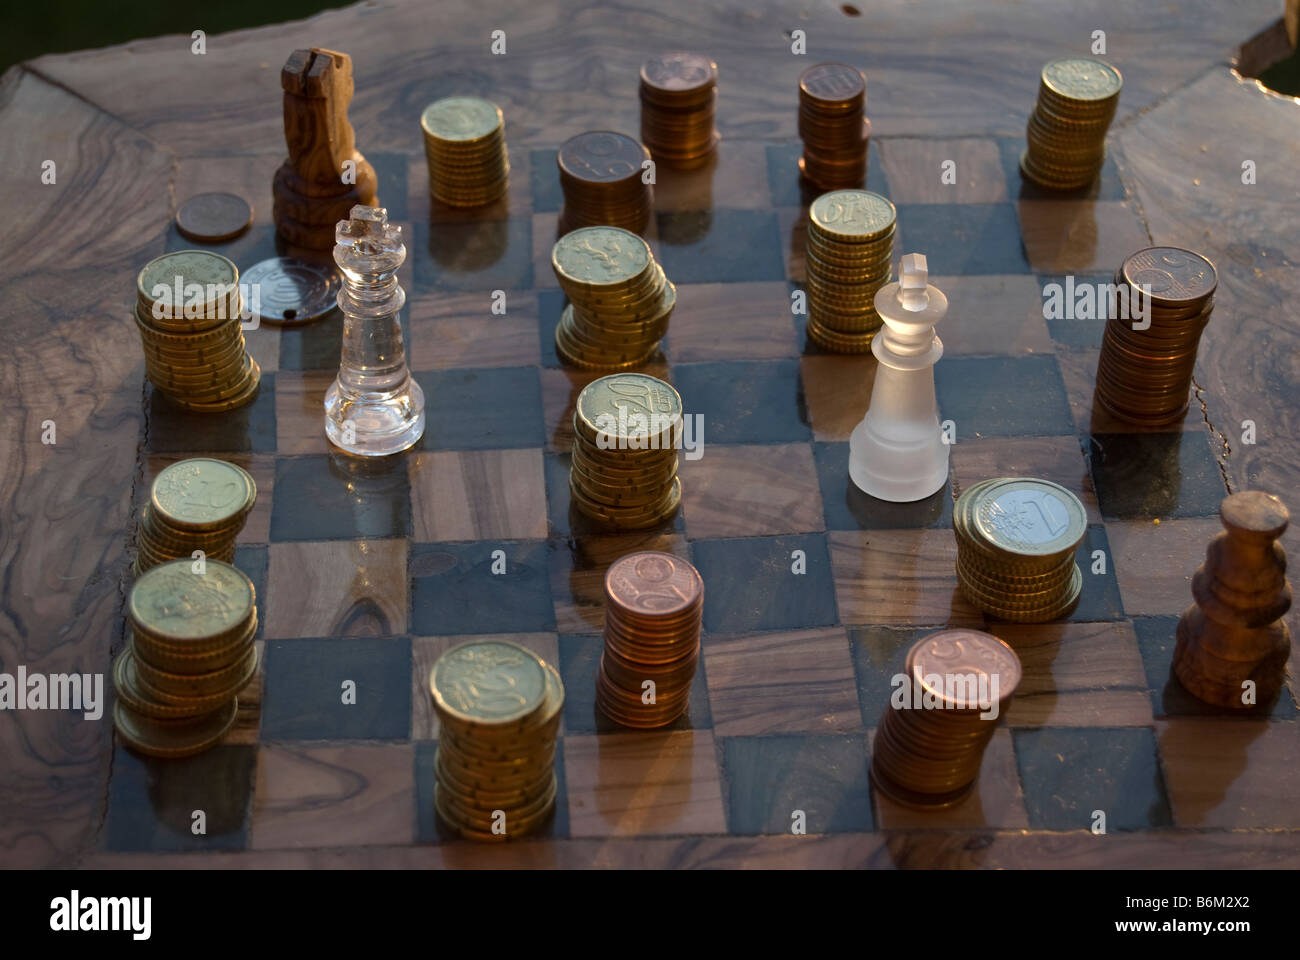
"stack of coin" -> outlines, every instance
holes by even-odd
[[[1114,283],[1120,293],[1114,305],[1125,309],[1110,309],[1098,365],[1095,396],[1100,406],[1118,418],[1132,423],[1154,426],[1176,422],[1184,416],[1189,404],[1189,391],[1201,336],[1213,310],[1217,276],[1213,263],[1197,253],[1177,247],[1151,247],[1128,256],[1117,271]]]
[[[906,806],[933,809],[954,805],[968,795],[978,777],[984,750],[1008,707],[1021,676],[1021,664],[1013,648],[992,635],[969,629],[950,629],[922,638],[907,653],[904,707],[887,706],[876,729],[872,753],[871,778],[878,790]]]
[[[557,793],[554,763],[558,730],[565,693],[560,677],[553,667],[520,645],[505,641],[480,641],[454,646],[436,660],[429,679],[434,709],[441,723],[435,769],[435,808],[443,822],[467,839],[500,840],[522,837],[544,823],[553,810]]]
[[[1062,486],[1045,480],[1029,478],[995,478],[979,482],[962,493],[955,506],[953,524],[958,546],[956,569],[961,591],[971,603],[995,619],[1018,622],[1047,622],[1067,615],[1078,604],[1083,578],[1074,555],[1087,530],[1086,511],[1077,497]]]
[[[431,195],[439,202],[456,207],[480,206],[497,200],[508,189],[509,167],[502,110],[488,100],[472,97],[450,97],[436,101],[424,109],[421,118]]]
[[[1027,148],[1020,158],[1021,171],[1026,178],[1045,188],[1067,190],[1085,187],[1095,180],[1104,162],[1106,133],[1117,107],[1122,81],[1120,73],[1106,62],[1090,58],[1066,58],[1049,62],[1042,69],[1038,101],[1027,126]]]
[[[646,729],[670,725],[688,709],[692,682],[700,654],[700,636],[704,587],[698,571],[687,561],[668,553],[645,551],[625,555],[609,567],[605,579],[604,648],[597,677],[596,706],[608,717],[623,726]]]
[[[622,373],[596,379],[579,393],[573,420],[574,438],[571,457],[570,488],[572,504],[582,513],[604,525],[621,531],[655,527],[673,515],[681,501],[677,451],[683,422],[681,397],[671,385],[646,374]]]
[[[841,63],[824,63],[809,68],[800,75],[798,131],[804,145],[798,168],[810,183],[824,191],[864,186],[866,176],[870,122],[863,114],[865,103],[865,76],[855,68]]]
[[[638,366],[652,355],[667,330],[676,301],[676,290],[656,261],[647,243],[634,233],[614,226],[585,227],[565,234],[553,246],[552,267],[570,302],[565,308],[555,332],[556,351],[563,360],[581,369],[601,371],[623,370]]]
[[[642,66],[640,73],[641,125],[642,141],[658,163],[683,169],[703,166],[714,153],[720,140],[714,121],[717,92],[717,65],[707,57],[691,53],[672,53],[649,58]]]
[[[257,393],[261,372],[257,363],[247,354],[240,320],[241,302],[236,265],[228,259],[210,251],[186,250],[166,254],[148,263],[138,276],[135,318],[143,346],[148,379],[174,403],[193,412],[225,412],[249,402]]]
[[[868,191],[856,189],[835,191],[819,196],[810,207],[806,251],[806,274],[809,338],[817,345],[832,352],[863,353],[870,351],[872,339],[882,323],[874,305],[875,293],[889,282],[897,210],[887,198]]]
[[[224,562],[208,560],[202,573],[194,572],[192,560],[176,560],[152,568],[135,582],[129,594],[127,613],[131,627],[131,640],[114,665],[114,684],[118,695],[113,715],[118,734],[129,747],[150,756],[183,758],[214,746],[235,722],[238,693],[256,673],[257,654],[253,644],[257,626],[254,586],[246,575]]]
[[[564,142],[557,155],[559,177],[564,197],[564,207],[559,219],[559,233],[564,234],[584,226],[605,225],[621,227],[635,233],[643,232],[648,223],[653,204],[653,190],[645,177],[650,159],[649,151],[639,142],[623,134],[606,131],[595,131],[577,135]]]
[[[153,481],[149,502],[142,512],[137,533],[136,575],[169,560],[193,557],[194,551],[202,551],[207,558],[233,564],[236,538],[256,500],[256,486],[251,475],[237,465],[216,459],[196,458],[177,462],[166,467]]]

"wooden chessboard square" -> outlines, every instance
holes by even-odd
[[[419,541],[513,540],[542,539],[548,534],[542,450],[523,449],[423,451],[411,457],[410,470],[414,540]]]
[[[408,348],[408,359],[411,369],[420,371],[449,368],[519,367],[535,366],[540,363],[537,294],[530,291],[501,291],[499,297],[494,293],[475,292],[471,293],[418,293],[408,298],[408,323],[411,333]],[[505,313],[493,313],[498,308]]]
[[[791,301],[786,281],[746,283],[698,283],[677,285],[677,305],[673,314],[667,352],[673,362],[779,359],[798,355],[798,342],[791,314]]]
[[[726,833],[726,826],[714,738],[710,731],[686,730],[661,733],[632,733],[568,736],[564,739],[565,767],[568,795],[570,832],[573,837],[640,836],[670,836]]]
[[[929,272],[936,276],[1030,274],[1031,269],[1021,244],[1015,206],[1011,203],[953,204],[895,203],[898,210],[898,225],[893,247],[896,258],[917,251],[926,255]]]
[[[854,671],[847,635],[842,627],[831,627],[814,630],[706,637],[703,653],[708,668],[710,704],[715,732],[721,737],[744,737],[794,733],[839,734],[863,730]]]
[[[772,205],[778,207],[807,207],[818,196],[825,191],[804,179],[800,174],[798,161],[802,153],[802,142],[796,141],[782,144],[770,144],[766,146],[768,174],[768,184]],[[881,160],[879,138],[869,141],[865,189],[886,196],[890,196],[885,173]]]
[[[853,430],[863,418],[869,406],[878,363],[872,355],[836,355],[823,353],[800,356],[800,382],[803,392],[808,419],[815,438],[820,441],[847,441]]]
[[[530,191],[534,213],[558,213],[562,209],[564,200],[562,188],[559,180],[557,163],[558,149],[532,149],[528,153]]]
[[[1125,201],[1096,202],[1089,200],[1020,199],[1016,205],[1024,251],[1034,271],[1056,273],[1114,271],[1128,254],[1151,245],[1151,240],[1140,217],[1132,205]]]
[[[1117,434],[1093,434],[1089,439],[1089,455],[1094,485],[1102,515],[1108,520],[1134,520],[1154,518],[1217,516],[1220,504],[1226,493],[1223,476],[1205,433],[1188,431],[1175,433]]]
[[[569,367],[561,367],[558,363],[553,367],[544,367],[539,371],[546,438],[546,450],[554,452],[570,453],[574,438],[572,423],[578,396],[587,385],[605,375],[601,372],[579,370]],[[637,372],[656,377],[667,382],[671,382],[668,365],[662,361],[640,365]],[[552,352],[554,340],[550,340]]]
[[[286,159],[284,149],[279,149],[261,153],[247,153],[185,154],[175,159],[173,191],[178,208],[192,197],[200,193],[221,192],[234,193],[248,202],[252,208],[253,226],[274,229],[272,210],[273,199],[271,186],[276,171]],[[224,244],[204,246],[234,260],[242,271],[257,261],[243,257],[237,245],[239,240],[248,237],[247,233]],[[187,245],[175,249],[192,249],[195,242],[179,235],[173,222],[168,229]],[[232,256],[227,248],[242,256]]]
[[[555,629],[553,604],[550,593],[545,542],[538,540],[485,540],[468,543],[413,543],[409,563],[411,590],[411,633],[423,636],[499,633],[551,632]]]
[[[996,477],[1034,477],[1060,484],[1079,498],[1085,509],[1089,523],[1101,523],[1101,517],[1089,472],[1077,436],[1018,437],[963,437],[959,434],[957,443],[952,445],[950,457],[953,485],[957,495],[984,480]]]
[[[280,639],[267,641],[266,660],[267,681],[262,708],[262,742],[305,740],[407,740],[411,734],[411,641],[405,637],[320,636],[309,639]]]
[[[1116,139],[1112,138],[1107,144],[1107,153],[1099,177],[1086,187],[1071,191],[1059,191],[1039,186],[1031,181],[1025,179],[1020,169],[1019,160],[1026,147],[1025,137],[1014,138],[999,138],[998,144],[1009,189],[1018,199],[1042,200],[1064,202],[1095,201],[1123,201],[1127,195],[1119,173],[1117,157],[1122,152]]]
[[[865,531],[831,531],[828,536],[840,622],[847,624],[876,624],[900,626],[927,624],[982,627],[984,617],[959,592],[955,566],[957,549],[953,531],[938,529],[897,529]]]
[[[794,442],[811,439],[805,404],[803,400],[798,360],[790,359],[763,362],[751,361],[745,362],[678,364],[673,367],[673,382],[681,396],[686,413],[703,415],[705,450],[711,444]]]
[[[438,658],[449,649],[470,642],[480,643],[506,641],[525,647],[559,670],[560,659],[556,633],[507,633],[503,634],[480,634],[413,637],[410,642],[410,661],[403,669],[403,678],[409,674],[410,738],[419,741],[438,740],[441,723],[432,707],[432,698],[430,688],[430,674]],[[566,688],[566,702],[570,694]]]
[[[280,332],[280,353],[279,362],[281,370],[313,370],[328,374],[332,378],[338,374],[341,358],[344,318],[341,311],[336,310],[306,326],[283,328]],[[411,345],[409,312],[404,310],[399,320],[403,333],[403,344]],[[410,297],[410,288],[406,288]]]
[[[474,450],[542,446],[544,438],[540,384],[537,367],[490,367],[475,369],[461,368],[420,372],[415,375],[425,394],[427,419],[423,448],[437,450]]]
[[[951,357],[942,359],[934,369],[938,403],[941,419],[954,421],[956,444],[979,437],[1074,435],[1075,429],[1060,372],[1054,354],[1050,353],[1021,356]]]
[[[569,484],[571,455],[567,452],[545,455],[546,486],[548,501],[548,520],[552,538],[563,538],[618,534],[617,530],[585,514],[572,504]],[[655,526],[636,532],[642,534],[685,533],[684,509],[680,508]]]
[[[395,539],[383,539],[272,543],[269,549],[266,638],[393,636],[407,632],[407,541]]]
[[[505,195],[492,203],[474,207],[454,207],[435,200],[431,196],[428,164],[422,146],[418,155],[407,157],[406,188],[406,208],[411,219],[433,223],[456,223],[477,220],[504,220],[510,217],[529,217],[532,212],[532,178],[529,152],[522,148],[512,150],[507,146],[510,167],[508,184]],[[381,191],[380,200],[388,200]]]
[[[407,462],[404,457],[360,458],[336,452],[326,455],[277,458],[269,538],[274,542],[407,537],[410,529],[410,504]]]
[[[604,582],[609,566],[619,558],[638,551],[660,551],[690,560],[690,550],[685,537],[679,534],[655,532],[575,537],[549,541],[548,564],[557,628],[560,632],[577,634],[603,631],[605,601]]]
[[[1130,521],[1112,521],[1107,524],[1107,534],[1113,551],[1112,560],[1126,612],[1131,616],[1180,615],[1192,603],[1191,584],[1192,576],[1205,558],[1205,552],[1213,538],[1224,531],[1217,517],[1191,517],[1164,520],[1138,519]]]
[[[731,737],[721,740],[729,828],[732,835],[788,834],[798,822],[809,835],[871,831],[874,827],[871,806],[865,733],[851,735]]]
[[[891,697],[896,687],[896,678],[905,677],[906,656],[909,649],[921,639],[944,628],[940,626],[918,628],[909,626],[897,627],[872,625],[848,628],[848,635],[854,666],[863,726],[869,729],[877,727],[885,710],[890,708]]]
[[[1096,349],[1058,347],[1056,352],[1060,370],[1077,430],[1083,434],[1144,433],[1160,434],[1203,431],[1205,427],[1204,416],[1196,403],[1191,404],[1181,420],[1165,425],[1147,426],[1131,424],[1112,416],[1095,401],[1095,383],[1100,351]]]
[[[742,539],[697,540],[692,543],[693,560],[706,585],[703,627],[706,632],[736,634],[773,630],[789,630],[830,626],[837,621],[831,561],[825,533]]]
[[[808,443],[769,445],[706,445],[696,461],[682,456],[678,471],[682,483],[687,535],[693,539],[773,535],[824,530],[822,507],[811,447]]]
[[[1041,273],[1036,276],[1040,314],[1044,319],[1053,342],[1068,350],[1100,351],[1106,325],[1106,317],[1109,307],[1104,298],[1099,305],[1096,301],[1097,284],[1113,284],[1115,274],[1111,273]]]
[[[284,371],[277,375],[275,396],[278,452],[283,455],[328,454],[332,448],[325,431],[324,398],[326,392],[335,379],[336,374],[323,370]]]
[[[693,170],[680,170],[663,163],[656,164],[656,181],[654,185],[654,204],[656,211],[696,211],[725,208],[738,209],[768,209],[768,173],[766,145],[760,141],[722,138],[712,160]]]
[[[281,345],[282,335],[281,330],[268,324],[260,324],[256,329],[248,329],[244,330],[245,349],[247,353],[258,365],[264,374],[277,372],[280,368]]]
[[[1052,353],[1053,344],[1043,312],[1043,302],[1039,285],[1031,274],[973,275],[931,277],[929,282],[943,292],[948,302],[948,313],[935,330],[943,343],[944,358],[966,355],[1015,355]]]
[[[669,280],[677,284],[693,283],[778,282],[785,279],[785,270],[781,254],[779,226],[776,214],[769,210],[712,209],[655,213],[659,245],[656,255]],[[744,244],[734,242],[740,237],[744,238]]]
[[[794,206],[781,206],[776,211],[783,263],[787,282],[803,285],[806,281],[806,252],[808,221],[808,211],[806,207]]]
[[[269,531],[274,473],[274,457],[244,453],[173,453],[143,457],[143,481],[136,485],[134,491],[133,523],[138,522],[140,514],[150,497],[153,482],[162,470],[174,463],[195,457],[210,456],[236,464],[251,473],[257,488],[257,499],[237,537],[237,542],[241,545],[264,543],[269,539]]]
[[[175,405],[151,385],[146,387],[147,428],[145,435],[145,449],[152,454],[187,454],[194,450],[207,451],[219,456],[235,453],[274,453],[276,449],[275,385],[276,373],[262,373],[258,395],[252,401],[234,410],[216,415],[193,413]]]
[[[407,292],[453,291],[489,293],[494,290],[524,290],[533,288],[533,228],[529,218],[501,220],[471,219],[453,222],[415,222],[413,236],[407,240],[408,260],[413,265],[415,288]]]
[[[416,822],[413,744],[350,743],[306,746],[265,745],[259,748],[249,847],[260,850],[318,846],[322,837],[328,837],[331,848],[412,843]]]
[[[878,140],[881,160],[888,185],[888,196],[896,204],[966,204],[999,203],[1007,200],[1007,185],[997,141],[992,139],[966,138],[935,140],[898,137]]]

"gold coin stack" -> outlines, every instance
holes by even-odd
[[[657,162],[681,169],[702,167],[714,153],[720,140],[715,124],[715,108],[717,97],[717,65],[707,57],[691,53],[674,53],[653,57],[644,62],[640,71],[641,139]]]
[[[209,458],[193,458],[168,465],[153,481],[149,502],[142,512],[137,532],[136,576],[168,560],[192,558],[194,551],[202,550],[207,558],[233,564],[236,538],[256,500],[256,485],[250,474],[235,464]]]
[[[1117,107],[1122,81],[1120,73],[1106,62],[1090,58],[1065,58],[1049,62],[1042,69],[1038,101],[1027,126],[1027,148],[1020,158],[1021,171],[1026,178],[1048,189],[1071,190],[1087,186],[1096,179],[1104,163],[1106,134]]]
[[[208,251],[188,250],[165,254],[148,263],[138,276],[135,319],[141,338],[149,381],[175,404],[194,412],[226,412],[249,402],[257,395],[261,367],[247,354],[240,320],[241,302],[236,265],[228,259]]]
[[[656,527],[673,515],[682,500],[677,451],[683,421],[681,397],[671,385],[646,374],[622,373],[596,379],[579,393],[573,418],[574,438],[571,455],[570,491],[573,507],[602,524],[621,531]]]
[[[690,563],[669,553],[647,551],[630,554],[611,564],[605,578],[604,648],[597,677],[596,708],[622,726],[644,729],[663,727],[672,723],[688,710],[691,687],[700,654],[700,634],[704,594],[702,578]]]
[[[565,693],[556,669],[522,646],[504,640],[463,643],[445,652],[435,663],[429,679],[433,706],[441,724],[435,768],[435,810],[444,822],[466,839],[503,840],[525,836],[545,822],[554,808],[558,788],[554,768],[557,735]]]
[[[1068,615],[1079,601],[1083,578],[1074,554],[1087,529],[1086,511],[1077,497],[1062,486],[1045,480],[1029,478],[995,478],[979,482],[962,493],[955,506],[953,524],[958,546],[956,569],[962,594],[975,606],[998,620],[1032,623],[1046,622]]]
[[[113,718],[119,735],[130,748],[149,756],[173,758],[193,755],[214,746],[235,723],[238,692],[253,678],[258,664],[254,642],[257,626],[254,585],[241,571],[221,561],[207,560],[203,573],[196,573],[189,559],[166,562],[149,570],[133,584],[128,600],[131,640],[114,665],[114,681],[117,697]]]
[[[823,191],[864,186],[866,177],[870,122],[863,114],[865,103],[865,76],[855,68],[841,63],[824,63],[809,68],[800,75],[798,129],[803,145],[799,166],[804,178]]]
[[[875,293],[889,282],[893,242],[897,218],[895,207],[888,199],[867,190],[836,190],[819,196],[810,207],[806,251],[806,276],[809,338],[825,350],[843,353],[865,353],[871,350],[871,343],[882,322],[874,306]]]
[[[611,131],[594,131],[577,135],[564,142],[557,155],[557,166],[565,203],[557,224],[560,235],[586,226],[609,225],[639,233],[646,228],[653,206],[653,192],[650,183],[643,179],[651,157],[646,147],[631,137]]]
[[[1006,711],[1022,675],[1019,657],[1005,642],[985,632],[952,628],[920,639],[907,653],[904,707],[887,706],[876,729],[872,751],[871,778],[877,789],[890,798],[909,807],[933,809],[952,806],[968,796],[978,778],[984,750],[997,729],[997,721]]]
[[[422,112],[421,121],[431,193],[438,202],[457,207],[470,207],[488,204],[500,198],[507,190],[509,178],[509,161],[505,138],[503,113],[494,103],[476,97],[449,97],[433,102]]]
[[[1097,371],[1095,397],[1102,408],[1124,421],[1155,427],[1181,420],[1189,405],[1189,392],[1201,336],[1213,310],[1217,276],[1213,263],[1197,253],[1177,247],[1151,247],[1128,256],[1117,271],[1114,285],[1127,296],[1127,309],[1109,311]],[[1145,329],[1134,329],[1135,323]]]
[[[562,360],[580,369],[599,371],[625,370],[640,365],[652,355],[666,332],[676,301],[676,290],[656,261],[647,243],[634,233],[614,226],[585,227],[565,234],[553,245],[552,268],[569,301],[554,332],[557,352]]]

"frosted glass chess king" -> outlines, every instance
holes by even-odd
[[[899,280],[878,290],[873,301],[884,326],[872,343],[872,351],[879,361],[868,411],[850,436],[849,474],[854,484],[872,497],[894,502],[911,502],[929,497],[945,485],[948,476],[949,446],[942,433],[938,416],[933,367],[942,354],[942,343],[933,328],[947,312],[947,297],[929,283],[925,255],[909,253],[900,260]]]
[[[405,450],[417,442],[425,430],[424,396],[420,385],[409,375],[399,317],[406,296],[395,275],[407,255],[399,226],[388,223],[385,208],[356,205],[350,212],[350,220],[338,221],[333,256],[345,277],[337,301],[345,317],[340,368],[336,379],[325,395],[325,430],[331,442],[347,452],[364,456],[382,456]]]

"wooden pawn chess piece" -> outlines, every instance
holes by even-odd
[[[283,111],[288,157],[276,172],[273,182],[273,216],[279,232],[290,244],[313,249],[333,248],[337,222],[348,219],[354,205],[375,206],[377,179],[373,168],[355,148],[354,132],[346,114],[354,91],[350,56],[322,48],[294,50],[281,71],[281,81],[284,92]]]
[[[1228,495],[1221,503],[1220,516],[1226,531],[1215,536],[1207,550],[1205,563],[1196,571],[1191,589],[1196,603],[1184,612],[1179,622],[1173,669],[1185,688],[1202,700],[1215,705],[1240,709],[1270,702],[1281,691],[1290,647],[1289,629],[1281,619],[1292,605],[1292,590],[1285,577],[1287,555],[1278,540],[1289,524],[1289,511],[1279,498],[1257,490]],[[1256,685],[1253,700],[1246,702],[1244,682],[1250,680]]]

